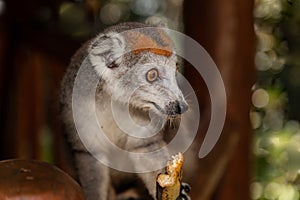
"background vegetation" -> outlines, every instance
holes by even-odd
[[[256,83],[253,88],[252,102],[254,106],[250,115],[255,133],[253,150],[255,157],[254,181],[251,186],[252,190],[252,199],[285,200],[295,200],[299,199],[300,182],[300,128],[299,124],[300,116],[300,57],[300,0],[257,0],[254,11],[255,23],[255,28],[257,39],[257,50],[255,58],[255,62],[258,73],[258,78]]]

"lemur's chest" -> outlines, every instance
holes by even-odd
[[[146,147],[150,145],[155,145],[159,148],[156,144],[161,142],[164,138],[164,129],[160,129],[156,131],[157,127],[151,127],[151,122],[137,116],[133,116],[125,112],[128,109],[121,107],[112,109],[112,103],[102,102],[100,106],[98,106],[96,113],[98,120],[99,125],[102,130],[112,143],[123,149],[128,150],[134,150],[141,147]]]

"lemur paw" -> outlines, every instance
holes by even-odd
[[[177,198],[177,200],[191,200],[190,196],[187,194],[190,192],[191,188],[189,184],[185,183],[181,183],[180,194]]]

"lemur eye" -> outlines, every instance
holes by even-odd
[[[151,83],[157,80],[159,75],[158,72],[158,70],[154,68],[151,69],[146,73],[146,77],[147,81]]]

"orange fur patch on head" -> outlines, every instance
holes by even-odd
[[[172,42],[168,36],[160,30],[156,30],[152,32],[147,32],[142,29],[141,30],[135,31],[131,31],[126,34],[126,38],[128,41],[129,46],[130,44],[130,49],[132,49],[134,54],[138,54],[144,51],[149,51],[155,54],[164,56],[168,57],[172,55],[172,51],[173,47]]]
[[[134,52],[133,50],[134,54],[138,54],[142,52],[143,51],[149,51],[155,54],[164,56],[168,57],[171,56],[172,53],[169,51],[161,49],[150,48],[146,48],[142,49],[142,48],[138,50],[134,50]]]

